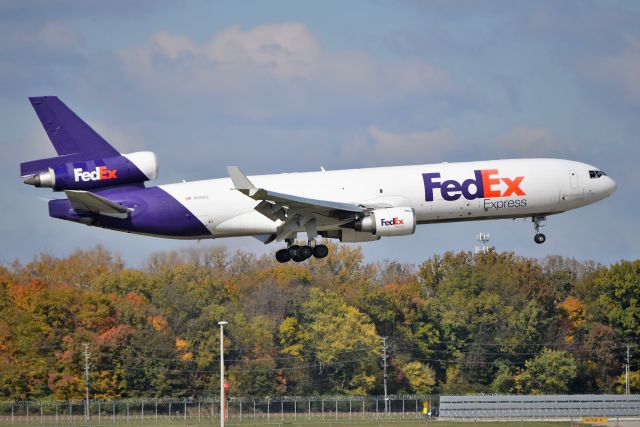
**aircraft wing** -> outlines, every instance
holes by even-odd
[[[345,217],[352,218],[354,213],[364,212],[365,208],[355,204],[315,199],[308,198],[276,192],[260,188],[256,188],[240,170],[237,166],[229,166],[227,169],[236,190],[240,191],[255,200],[271,202],[284,208],[309,211],[330,217],[339,218]]]
[[[317,233],[316,222],[317,215],[341,221],[347,221],[354,218],[354,214],[364,212],[366,207],[350,203],[308,198],[276,192],[261,188],[256,188],[237,166],[228,166],[227,170],[236,190],[241,192],[251,198],[260,202],[254,209],[273,221],[280,220],[284,223],[278,227],[278,232],[273,238],[266,241],[268,243],[273,240],[281,240],[288,237],[300,227],[305,227],[310,238],[314,237]]]
[[[133,210],[123,206],[88,191],[83,191],[67,190],[65,192],[70,202],[73,209],[77,211],[89,212],[117,218],[127,218]]]

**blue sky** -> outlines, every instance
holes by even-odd
[[[421,226],[413,237],[391,238],[363,245],[367,261],[390,259],[414,263],[446,250],[473,249],[477,232],[489,232],[496,248],[538,258],[553,254],[608,263],[640,257],[640,228],[637,224],[640,145],[640,2],[554,1],[526,2],[500,1],[334,1],[312,2],[282,1],[211,2],[207,1],[50,2],[25,0],[0,2],[0,118],[4,130],[0,145],[0,184],[2,211],[0,261],[27,260],[42,252],[63,257],[78,248],[89,248],[98,243],[120,254],[133,266],[153,252],[197,245],[222,245],[261,254],[277,248],[248,238],[195,242],[178,242],[104,231],[48,218],[46,199],[54,195],[48,190],[24,186],[18,176],[18,163],[55,154],[26,97],[40,95],[57,95],[121,151],[154,150],[159,156],[160,176],[156,184],[225,176],[225,165],[237,164],[250,174],[439,162],[521,157],[561,157],[595,164],[618,181],[618,193],[596,205],[548,218],[545,245],[533,244],[530,221],[512,220]]]

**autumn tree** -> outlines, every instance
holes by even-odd
[[[303,363],[310,364],[314,372],[314,392],[323,390],[338,393],[365,394],[373,388],[377,379],[376,371],[377,351],[379,339],[369,318],[355,308],[348,305],[335,293],[313,289],[308,302],[304,305],[299,318],[287,318],[280,325],[281,342],[284,346],[282,354],[298,357]]]
[[[575,360],[564,351],[559,351],[546,349],[534,358],[526,361],[524,370],[523,370],[515,376],[515,390],[520,393],[527,394],[564,394],[568,392],[572,381],[576,378],[577,372],[577,366]]]
[[[216,395],[218,386],[219,320],[225,320],[225,358],[233,396],[347,393],[355,394],[382,393],[379,336],[388,336],[388,389],[390,393],[501,393],[616,392],[623,370],[625,345],[639,342],[640,310],[640,261],[622,261],[609,267],[557,256],[539,260],[505,252],[448,252],[430,257],[417,267],[392,261],[366,263],[359,246],[332,244],[330,255],[323,260],[311,259],[304,263],[278,264],[269,253],[263,256],[206,245],[151,255],[141,267],[127,266],[119,257],[102,248],[74,252],[63,259],[42,253],[26,264],[17,261],[0,268],[0,397],[4,399],[77,398],[83,395],[82,344],[89,342],[92,354],[91,391],[95,398]]]

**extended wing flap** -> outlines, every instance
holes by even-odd
[[[237,166],[226,167],[234,185],[235,189],[254,199],[262,202],[266,201],[271,202],[271,206],[264,203],[257,204],[256,210],[273,220],[280,218],[286,210],[304,211],[315,214],[319,214],[335,218],[339,218],[350,217],[354,213],[364,212],[365,208],[355,204],[325,200],[307,198],[299,196],[276,192],[256,187],[241,171]]]
[[[117,218],[127,218],[133,210],[123,206],[88,191],[75,191],[69,190],[65,192],[74,210],[82,212],[89,212]]]
[[[324,211],[355,212],[363,212],[364,208],[354,204],[339,202],[316,199],[306,198],[298,196],[285,194],[261,189],[254,195],[259,197],[261,197],[255,200],[269,200],[292,208],[309,209],[316,211]]]

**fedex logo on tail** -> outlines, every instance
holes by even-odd
[[[425,201],[434,201],[434,191],[438,188],[443,199],[447,201],[454,201],[462,197],[468,200],[472,200],[480,198],[494,198],[516,196],[525,196],[526,194],[520,187],[525,177],[519,176],[514,178],[500,177],[498,169],[486,169],[482,170],[474,170],[474,178],[470,178],[461,182],[454,180],[440,181],[441,173],[424,173],[423,176],[425,191]]]
[[[83,181],[83,182],[104,180],[117,179],[117,169],[109,169],[105,166],[100,166],[91,171],[85,171],[81,168],[74,168],[74,178],[75,182]]]

